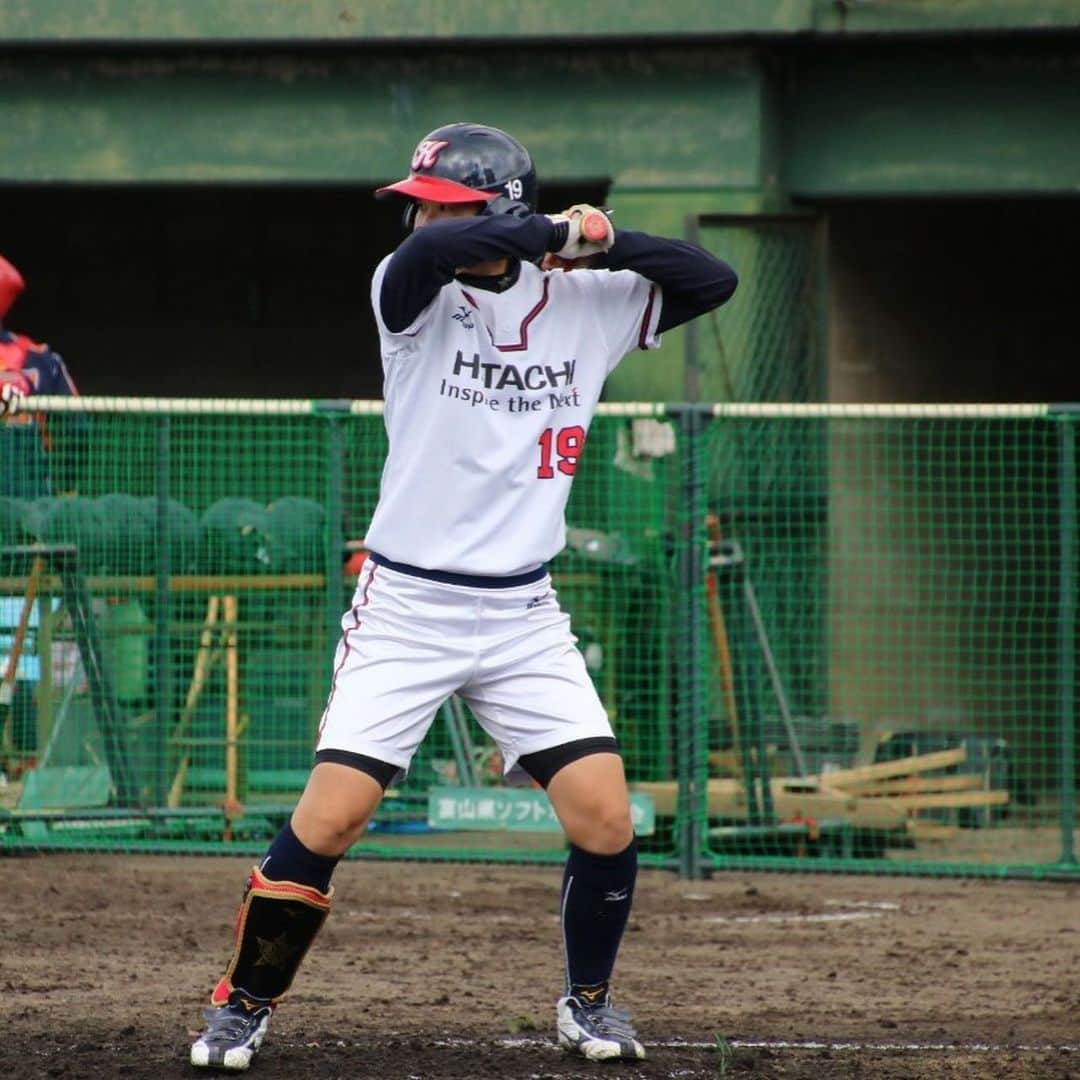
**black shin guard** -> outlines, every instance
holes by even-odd
[[[227,971],[212,993],[211,1004],[224,1005],[234,992],[250,1003],[275,1005],[288,989],[305,954],[324,922],[330,907],[333,889],[323,893],[312,887],[291,882],[270,880],[256,867],[252,871],[237,919],[235,949]]]
[[[606,1000],[608,984],[631,908],[637,869],[637,845],[636,837],[624,851],[613,855],[592,854],[572,845],[564,874],[561,917],[566,958],[568,993],[579,996],[586,1005],[602,1004]]]

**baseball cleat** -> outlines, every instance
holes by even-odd
[[[644,1048],[637,1038],[628,1013],[605,1004],[596,1006],[586,1006],[577,997],[570,996],[559,999],[557,1006],[558,1041],[561,1046],[590,1060],[638,1060],[646,1058]]]
[[[190,1062],[194,1066],[241,1071],[248,1069],[266,1034],[272,1010],[269,1005],[250,1005],[234,993],[227,1005],[203,1010],[208,1026],[191,1047]]]

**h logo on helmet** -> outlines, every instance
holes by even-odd
[[[411,171],[416,172],[433,168],[437,162],[440,153],[450,143],[445,140],[424,140],[416,147],[411,163]]]

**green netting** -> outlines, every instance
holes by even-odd
[[[875,872],[1070,873],[1075,794],[1075,419],[1033,410],[895,410],[763,407],[611,409],[595,419],[568,511],[569,544],[550,569],[591,674],[620,739],[631,784],[657,814],[640,843],[649,860],[691,873],[737,865]],[[376,499],[386,440],[377,406],[288,403],[83,402],[79,413],[48,402],[48,470],[12,468],[8,447],[0,507],[0,660],[10,655],[25,622],[11,701],[2,705],[0,848],[71,846],[110,850],[258,850],[285,820],[305,782],[330,679],[332,650],[357,577],[355,557]],[[406,780],[394,787],[356,853],[374,857],[558,859],[564,842],[528,789],[506,801],[496,750],[457,698],[440,710]]]
[[[693,323],[694,346],[687,361],[696,369],[697,397],[707,401],[746,402],[808,402],[821,400],[824,385],[821,346],[822,291],[818,222],[810,215],[740,216],[706,215],[700,219],[695,240],[739,269],[740,283],[736,298],[724,308],[722,317],[714,311]]]
[[[246,844],[271,838],[303,788],[329,684],[332,652],[356,579],[355,555],[375,503],[386,443],[378,410],[284,404],[209,403],[193,408],[164,402],[101,412],[85,401],[89,414],[50,413],[50,428],[77,422],[78,438],[55,440],[50,461],[66,470],[65,493],[43,502],[39,491],[13,491],[7,501],[3,588],[11,627],[32,581],[38,590],[16,710],[4,749],[9,810],[3,842],[87,846]],[[629,774],[640,779],[673,777],[670,656],[672,609],[665,524],[675,437],[663,422],[635,437],[631,419],[597,423],[588,452],[605,467],[584,471],[568,515],[571,543],[551,568],[589,669],[624,745]],[[542,831],[465,822],[461,829],[429,826],[429,791],[442,785],[468,786],[475,797],[502,781],[495,746],[456,700],[441,710],[405,781],[394,786],[359,851],[558,858],[564,842],[551,820]],[[651,842],[660,859],[672,855],[670,835]]]
[[[718,418],[704,435],[709,511],[719,522],[712,563],[714,654],[731,653],[731,676],[719,664],[710,688],[707,749],[697,775],[708,783],[702,840],[708,862],[736,866],[748,857],[824,859],[831,868],[901,870],[926,865],[1003,868],[1054,863],[1072,851],[1073,805],[1071,727],[1075,698],[1069,640],[1075,625],[1075,509],[1071,419],[844,417],[831,418]]]

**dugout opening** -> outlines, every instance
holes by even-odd
[[[829,235],[829,317],[828,400],[840,402],[1076,401],[1073,251],[1080,233],[1080,198],[845,200],[826,204]]]
[[[0,251],[20,268],[29,285],[7,318],[8,327],[49,343],[64,357],[82,394],[211,397],[381,397],[382,374],[369,302],[370,276],[379,259],[401,240],[399,201],[376,201],[369,185],[200,184],[196,185],[11,185],[3,188],[4,230]],[[578,202],[603,203],[609,185],[605,179],[542,185],[540,211],[550,212]]]
[[[1010,815],[1058,785],[1056,634],[1059,559],[1054,528],[1049,522],[1041,550],[1025,545],[1030,520],[1058,515],[1058,434],[1044,424],[972,422],[898,427],[834,427],[829,434],[829,709],[861,724],[862,761],[890,752],[887,739],[918,738],[921,746],[950,746],[987,747],[1006,766]],[[834,402],[1076,402],[1072,254],[1080,228],[1080,199],[971,199],[837,201],[827,206],[829,300],[828,399]],[[1046,679],[1031,679],[1031,657],[1044,657]],[[868,678],[870,650],[881,660]]]

